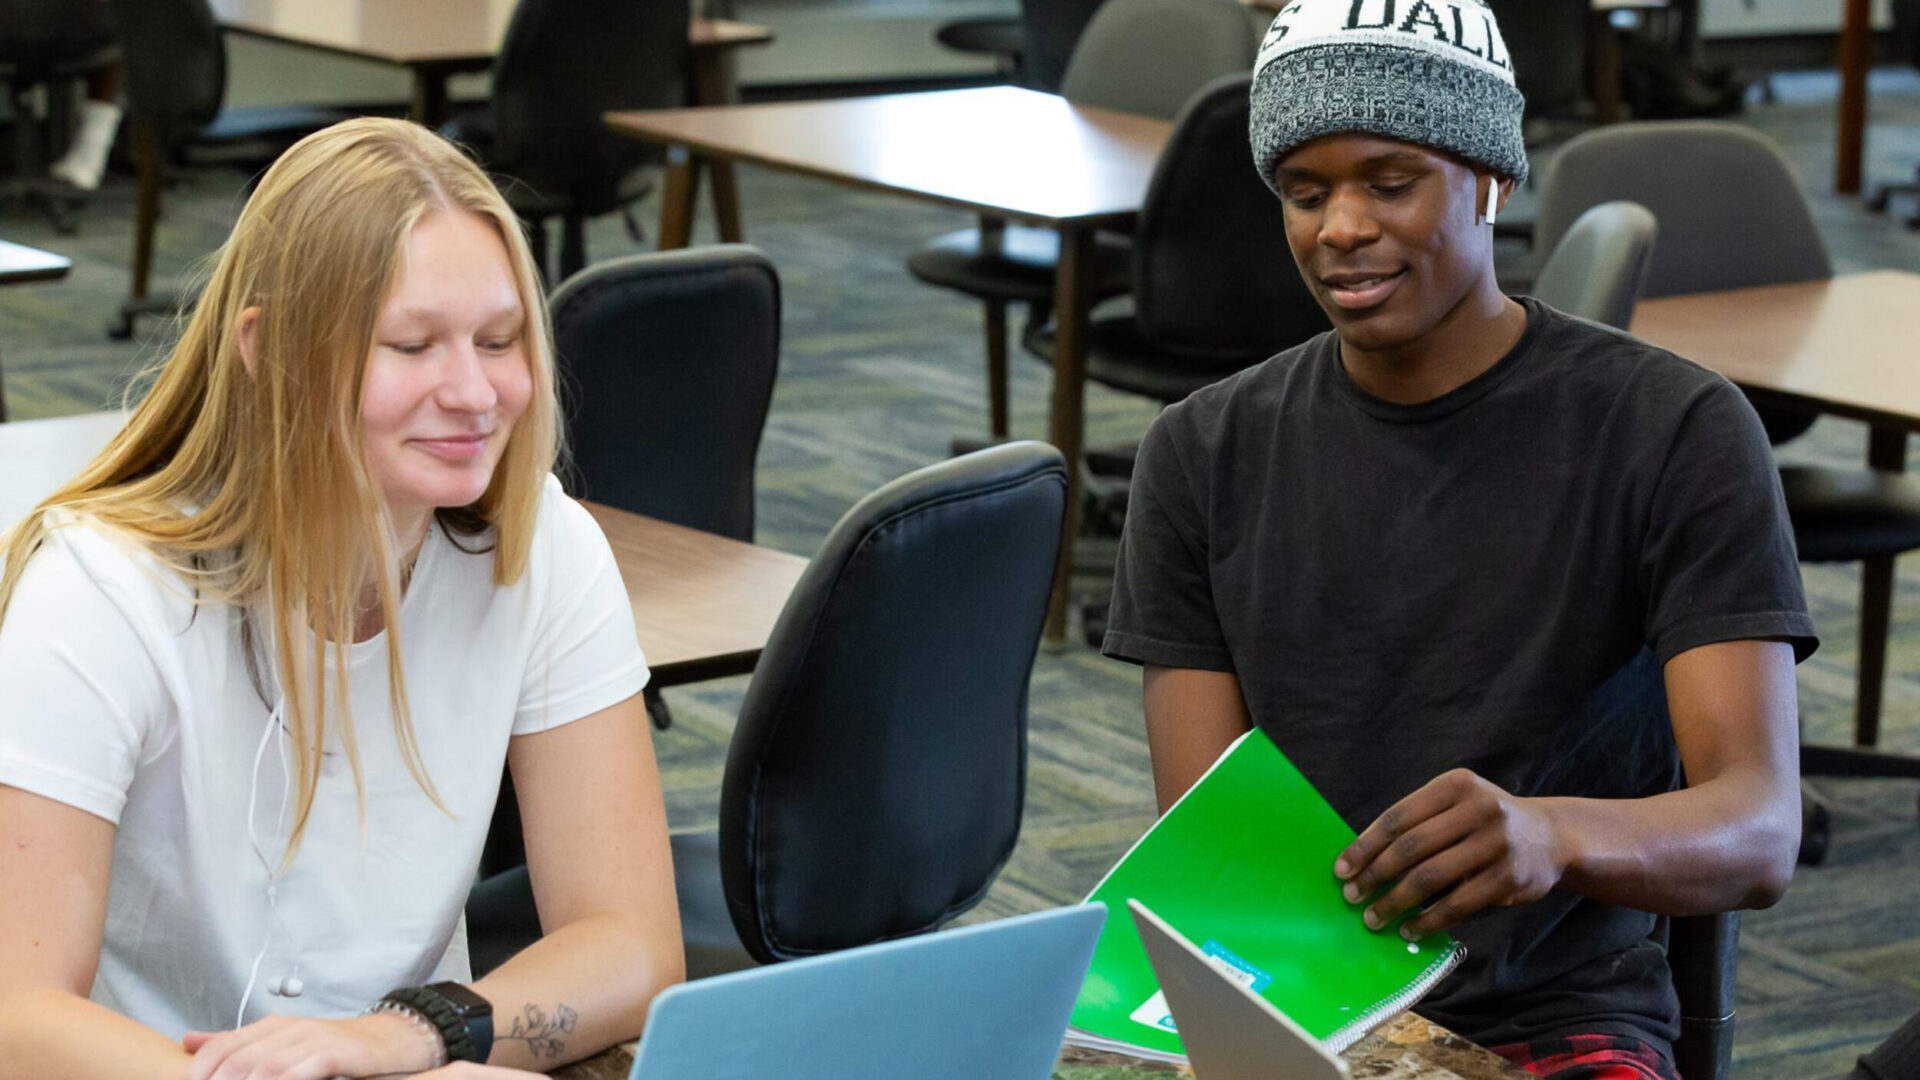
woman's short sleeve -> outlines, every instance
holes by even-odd
[[[591,515],[549,478],[528,568],[536,624],[512,734],[533,734],[594,714],[643,690],[649,674],[638,642],[631,605],[608,542]]]
[[[162,570],[137,566],[135,556],[87,527],[55,529],[26,564],[0,628],[0,684],[7,700],[0,712],[0,783],[64,803],[117,824],[135,775],[168,700],[151,648],[158,643]]]

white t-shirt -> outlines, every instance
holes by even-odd
[[[107,921],[92,999],[169,1035],[230,1027],[264,946],[245,1021],[272,1013],[325,1016],[353,1015],[396,987],[469,976],[461,917],[496,799],[510,736],[537,732],[593,714],[640,691],[647,678],[627,597],[606,540],[591,517],[548,477],[525,575],[509,588],[492,583],[494,560],[487,536],[450,539],[436,523],[424,544],[399,616],[408,705],[424,763],[452,817],[432,805],[405,766],[392,725],[385,633],[350,647],[352,711],[367,801],[363,834],[350,767],[336,739],[323,758],[318,792],[297,859],[273,881],[291,825],[287,743],[248,676],[236,610],[218,604],[195,609],[182,580],[128,541],[84,523],[54,530],[23,573],[0,631],[0,781],[116,822]],[[267,993],[274,977],[299,977],[305,988],[298,998]]]

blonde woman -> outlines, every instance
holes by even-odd
[[[8,1076],[306,1080],[377,1075],[519,1076],[556,1067],[638,1034],[650,999],[684,972],[661,795],[639,693],[647,675],[606,540],[550,476],[558,445],[552,349],[534,268],[507,204],[471,162],[421,127],[361,119],[306,138],[268,171],[243,212],[183,336],[125,429],[85,471],[10,532],[0,596],[0,1059]],[[470,983],[459,920],[506,761],[513,768],[544,939],[481,980]]]

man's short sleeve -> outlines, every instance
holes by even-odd
[[[540,575],[535,582],[537,621],[513,730],[514,735],[535,733],[583,718],[629,698],[644,687],[649,674],[638,643],[631,605],[607,540],[592,517],[550,478],[541,511],[542,520],[528,573]]]
[[[1770,446],[1752,408],[1732,385],[1721,381],[1699,396],[1679,424],[1653,497],[1641,567],[1641,578],[1648,602],[1646,636],[1662,664],[1688,649],[1715,642],[1763,638],[1789,639],[1799,660],[1807,658],[1818,644],[1807,608],[1793,538]]]
[[[1104,655],[1136,663],[1170,667],[1228,671],[1234,670],[1215,605],[1209,560],[1207,520],[1200,508],[1204,503],[1183,460],[1177,424],[1182,414],[1177,406],[1156,419],[1139,449],[1134,470],[1126,521],[1118,551],[1108,630],[1101,646]]]
[[[0,685],[6,688],[6,705],[0,709],[0,783],[58,801],[117,824],[167,696],[149,646],[159,608],[142,602],[142,594],[160,590],[159,569],[136,567],[133,556],[97,533],[76,527],[54,530],[29,559],[0,628]]]

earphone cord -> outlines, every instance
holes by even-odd
[[[250,846],[268,878],[266,893],[270,918],[293,946],[294,972],[292,983],[297,986],[301,949],[297,938],[281,917],[277,907],[277,869],[262,849],[254,825],[257,806],[258,772],[268,744],[277,732],[284,739],[284,728],[281,722],[283,700],[270,713],[252,764],[247,812],[247,829]],[[243,1026],[245,1013],[258,978],[260,968],[271,945],[274,928],[270,926],[260,949],[251,964],[247,983],[237,1010],[234,1027]],[[275,828],[276,834],[284,834],[291,784],[284,748],[279,756],[283,780],[281,801]]]

